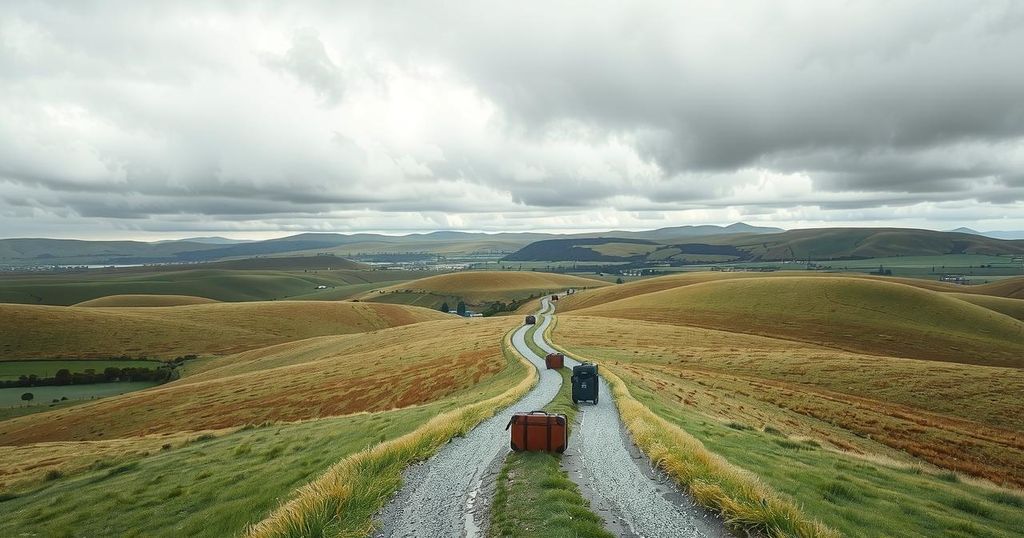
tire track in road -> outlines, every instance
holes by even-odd
[[[542,358],[533,353],[526,344],[525,334],[531,326],[525,325],[513,332],[512,345],[540,371],[538,384],[519,401],[479,424],[463,437],[453,439],[426,462],[410,466],[405,473],[402,487],[377,516],[382,528],[374,535],[381,537],[420,537],[439,538],[480,536],[488,524],[491,499],[497,476],[508,449],[508,435],[505,428],[513,413],[540,410],[556,396],[563,378],[555,371],[546,369]],[[538,333],[542,333],[552,319],[545,315],[553,310],[548,301],[544,300],[538,316]]]
[[[622,422],[607,382],[601,377],[597,404],[580,403],[575,427],[561,465],[591,504],[591,509],[605,520],[606,529],[618,536],[651,538],[660,537],[692,537],[711,538],[731,536],[721,520],[695,504],[689,496],[681,492],[673,481],[651,465],[650,460],[638,450]],[[545,340],[543,331],[552,318],[547,316],[543,327],[534,332],[534,343],[547,353],[558,352]],[[566,356],[565,365],[570,368],[581,363]]]

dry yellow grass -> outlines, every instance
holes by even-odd
[[[382,289],[386,292],[408,290],[414,293],[425,293],[448,296],[458,296],[473,304],[489,301],[506,301],[538,293],[562,291],[568,288],[593,288],[607,286],[609,282],[575,276],[540,272],[512,271],[469,271],[434,276],[408,282]],[[370,293],[365,297],[372,298],[380,293]]]
[[[87,307],[162,307],[217,303],[218,301],[209,298],[185,295],[164,295],[142,294],[125,294],[121,295],[111,295],[78,303],[72,306]]]
[[[656,415],[651,410],[635,399],[614,368],[592,356],[573,352],[576,358],[602,364],[602,374],[609,383],[622,419],[634,441],[648,457],[677,482],[690,491],[699,504],[721,513],[730,525],[773,537],[838,538],[839,534],[828,526],[804,514],[796,503],[775,491],[752,473],[731,464],[723,458],[707,450],[701,442],[684,430]]]
[[[23,444],[48,441],[88,440],[204,429],[217,429],[273,421],[292,421],[399,408],[437,400],[461,393],[504,370],[505,364],[500,346],[502,334],[516,324],[509,318],[469,320],[447,316],[444,320],[410,325],[359,335],[318,338],[311,341],[286,344],[213,361],[209,369],[162,386],[77,406],[0,422],[0,438],[6,444]]]
[[[1016,319],[1024,321],[1024,299],[1001,297],[978,294],[960,293],[951,293],[950,295],[964,301],[1007,315]]]
[[[397,439],[379,444],[342,460],[318,478],[297,491],[294,496],[262,521],[250,528],[246,534],[249,538],[311,536],[364,537],[372,532],[372,517],[400,485],[402,472],[411,463],[428,458],[453,437],[467,432],[477,424],[519,399],[537,382],[538,373],[508,342],[508,332],[502,342],[503,349],[515,355],[528,374],[519,383],[498,396],[442,414],[412,432]]]
[[[1010,278],[987,284],[966,286],[930,280],[892,277],[883,277],[854,273],[819,273],[804,271],[780,271],[771,273],[743,272],[687,272],[640,280],[620,285],[600,289],[566,298],[560,305],[559,311],[566,312],[591,307],[626,298],[679,287],[708,282],[726,280],[758,278],[779,278],[796,277],[809,278],[820,277],[831,278],[840,277],[903,284],[932,291],[961,295],[998,297],[1024,299],[1024,278]]]
[[[601,357],[628,380],[687,408],[721,421],[735,421],[755,425],[772,424],[790,434],[809,437],[839,449],[862,453],[882,453],[896,459],[908,453],[938,466],[1009,484],[1024,484],[1024,423],[1017,394],[1024,393],[1024,370],[933,362],[913,359],[857,354],[801,343],[721,331],[646,322],[589,317],[575,314],[560,317],[555,340],[574,352]]]
[[[0,304],[0,356],[8,358],[101,358],[126,354],[134,356],[169,357],[185,354],[227,354],[315,336],[356,333],[431,320],[449,319],[441,313],[421,308],[398,305],[311,301],[276,302],[219,303],[170,307],[120,308],[93,308]]]
[[[979,306],[968,303],[950,295],[890,282],[840,277],[771,277],[719,280],[678,287],[619,300],[576,311],[588,315],[696,326],[789,339],[852,351],[972,364],[1024,367],[1024,322]]]

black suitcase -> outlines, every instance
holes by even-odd
[[[599,380],[598,375],[598,366],[591,363],[583,363],[574,367],[571,379],[572,385],[572,399],[574,403],[581,401],[591,401],[596,405],[598,401]]]

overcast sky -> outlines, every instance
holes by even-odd
[[[0,237],[156,238],[216,234],[234,237],[266,237],[302,231],[537,230],[647,229],[670,225],[745,222],[786,227],[885,225],[933,228],[1024,229],[1024,1],[787,2],[405,2],[75,2],[0,2]]]

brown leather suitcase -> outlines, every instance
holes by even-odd
[[[546,356],[545,360],[546,368],[549,369],[560,369],[564,367],[564,355],[561,353],[551,353]]]
[[[550,414],[543,411],[535,411],[528,413],[514,413],[505,430],[511,429],[511,437],[510,446],[513,451],[543,451],[561,453],[565,451],[567,444],[567,419],[565,414]]]

